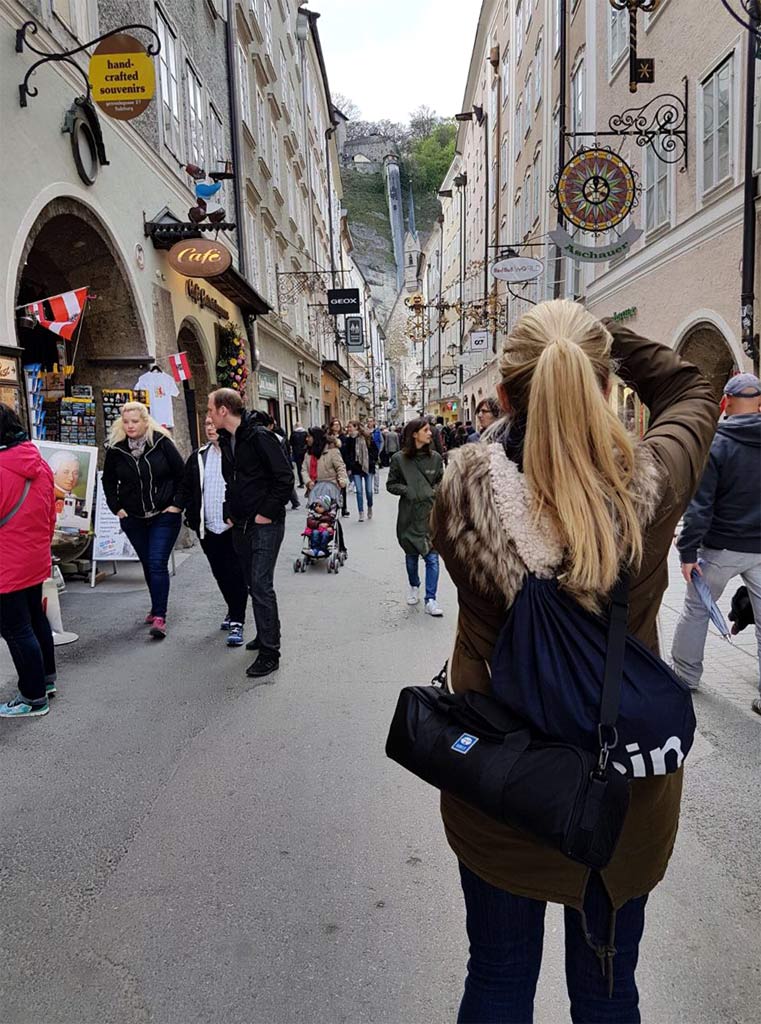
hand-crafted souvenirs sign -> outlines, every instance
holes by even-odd
[[[177,242],[169,251],[168,258],[170,266],[179,273],[187,277],[211,278],[223,273],[230,267],[232,260],[231,252],[221,243],[204,239],[188,239]]]
[[[541,261],[530,257],[515,256],[499,260],[492,265],[492,273],[494,278],[512,283],[519,283],[534,280],[542,275],[544,268]]]
[[[104,113],[115,119],[130,120],[144,112],[153,98],[155,91],[155,76],[153,62],[144,45],[136,38],[125,33],[118,33],[103,40],[94,52],[90,60],[88,76],[92,91],[92,99]]]
[[[636,204],[638,197],[638,189],[633,171],[625,161],[611,150],[598,148],[581,150],[568,161],[560,174],[555,191],[559,208],[564,216],[570,223],[587,232],[602,233],[621,223]]]

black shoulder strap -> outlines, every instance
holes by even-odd
[[[630,578],[628,572],[624,572],[619,578],[610,595],[610,608],[606,655],[600,712],[600,731],[601,745],[606,742],[602,734],[614,731],[619,709],[625,646],[628,620]],[[606,744],[612,747],[616,742]]]
[[[0,527],[4,526],[7,523],[14,517],[24,503],[28,495],[31,488],[31,480],[26,478],[21,495],[12,509],[4,516],[0,520]]]

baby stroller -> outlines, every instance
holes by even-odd
[[[348,557],[344,542],[339,513],[340,508],[339,499],[335,494],[338,489],[328,483],[316,484],[313,490],[308,510],[306,527],[302,535],[304,541],[301,553],[294,561],[294,573],[306,572],[307,567],[321,561],[326,561],[328,573],[337,573]]]

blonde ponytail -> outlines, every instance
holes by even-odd
[[[642,556],[642,537],[633,487],[634,451],[631,439],[603,395],[610,375],[611,336],[604,327],[580,305],[562,299],[542,304],[523,317],[507,340],[500,365],[507,395],[517,412],[526,415],[526,432],[523,453],[523,468],[536,502],[536,514],[550,514],[568,550],[563,585],[587,606],[597,607],[599,597],[610,590],[618,576],[621,559],[636,568]]]

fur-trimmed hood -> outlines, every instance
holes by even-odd
[[[527,571],[545,579],[558,575],[566,553],[554,525],[546,513],[536,517],[527,480],[516,464],[509,459],[500,442],[464,445],[450,456],[450,464],[440,488],[436,511],[438,527],[457,553],[458,560],[466,569],[470,584],[477,592],[510,605],[521,588]],[[655,461],[645,446],[639,444],[635,450],[634,482],[640,520],[644,530],[651,521],[659,504],[662,489]]]

